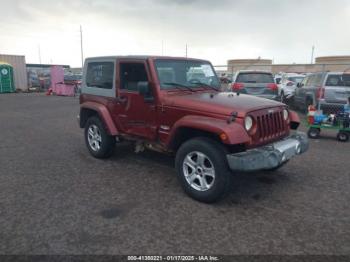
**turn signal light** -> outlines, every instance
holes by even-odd
[[[221,133],[220,136],[220,138],[222,141],[226,141],[228,138],[226,134],[225,133]]]

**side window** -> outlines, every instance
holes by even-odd
[[[310,77],[306,77],[302,80],[301,84],[302,82],[302,86],[305,86],[307,81],[308,81],[308,78]]]
[[[148,82],[148,79],[146,69],[144,64],[142,63],[121,63],[120,66],[120,74],[121,84],[120,88],[123,90],[136,91],[138,90],[138,83],[141,82]]]
[[[86,78],[86,83],[87,87],[91,87],[107,89],[112,89],[113,87],[114,71],[114,63],[112,62],[92,62],[88,64]]]
[[[320,86],[321,84],[322,78],[322,74],[318,74],[316,75],[315,76],[315,80],[314,78],[313,86]]]
[[[341,75],[328,75],[326,83],[326,86],[344,86],[344,85],[341,79]]]
[[[305,86],[310,86],[314,83],[315,75],[310,75],[312,76],[307,77],[306,81]]]

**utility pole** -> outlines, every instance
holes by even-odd
[[[80,27],[80,38],[81,42],[80,40],[81,44],[81,62],[82,70],[84,65],[84,60],[83,45],[83,32],[81,24]]]
[[[41,55],[41,50],[40,45],[39,43],[38,48],[39,62],[39,64],[42,64]]]
[[[164,40],[162,40],[161,47],[161,54],[163,57],[164,53]]]
[[[188,46],[186,42],[186,59],[188,56]]]
[[[311,64],[313,64],[314,60],[314,53],[315,47],[313,44],[312,48],[311,59]]]

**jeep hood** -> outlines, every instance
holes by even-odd
[[[192,111],[197,111],[230,116],[233,112],[237,112],[239,117],[243,117],[249,112],[268,108],[285,106],[284,104],[275,101],[257,97],[243,94],[237,95],[236,93],[228,92],[215,93],[201,92],[186,94],[179,94],[169,95],[165,97],[164,102],[164,106],[167,106],[181,108]]]

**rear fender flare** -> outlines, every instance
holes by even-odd
[[[119,134],[119,133],[108,110],[104,105],[94,102],[86,102],[82,104],[81,103],[80,111],[80,115],[83,109],[89,109],[94,111],[97,112],[98,115],[104,124],[107,130],[107,133],[110,135],[115,136]],[[81,127],[83,127],[84,123],[80,123]]]

